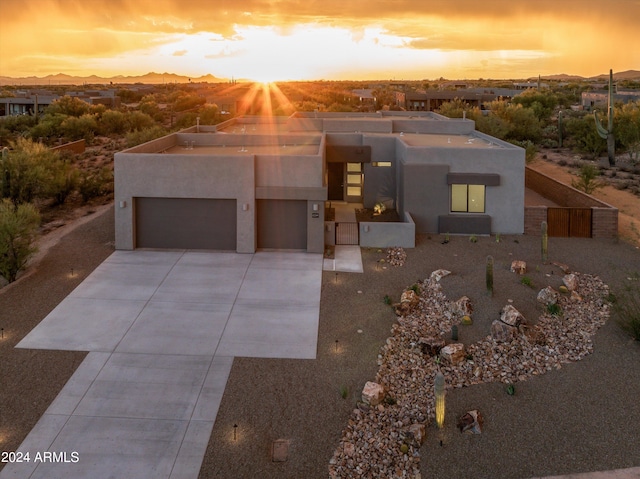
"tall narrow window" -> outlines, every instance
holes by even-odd
[[[451,187],[451,212],[485,213],[485,185],[452,184]]]

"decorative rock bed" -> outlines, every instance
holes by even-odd
[[[504,326],[513,328],[512,334],[497,334],[497,338],[490,336],[459,351],[459,345],[446,350],[445,341],[453,325],[460,324],[463,316],[470,312],[472,306],[460,307],[460,301],[448,301],[438,281],[450,272],[438,270],[420,284],[419,301],[400,316],[378,357],[379,368],[375,382],[386,393],[381,402],[374,405],[361,402],[353,412],[342,434],[341,441],[329,463],[329,478],[420,478],[420,447],[424,439],[426,426],[433,421],[435,414],[434,380],[438,369],[445,375],[447,389],[495,381],[512,384],[560,367],[564,363],[581,360],[593,351],[591,338],[609,316],[609,307],[605,300],[609,288],[598,277],[575,273],[566,281],[576,288],[569,295],[546,289],[546,294],[556,298],[561,311],[561,316],[544,313],[535,325],[529,327],[524,318],[510,307],[503,310]]]

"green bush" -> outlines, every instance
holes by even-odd
[[[78,190],[84,203],[88,202],[90,199],[101,196],[109,192],[113,179],[113,175],[109,168],[104,167],[98,174],[84,171],[80,175],[78,186]]]
[[[47,195],[53,198],[55,204],[63,204],[68,196],[77,189],[79,175],[78,171],[74,166],[67,162],[60,160],[51,164],[49,178],[46,185],[47,191]]]
[[[624,290],[615,297],[615,301],[612,301],[614,310],[617,314],[617,322],[622,329],[637,341],[640,341],[640,287],[637,283],[637,278],[631,278],[636,280],[636,286],[627,286]]]
[[[0,201],[0,274],[9,282],[15,281],[18,273],[25,267],[28,260],[36,250],[34,242],[40,222],[39,214],[33,205],[26,203],[17,206],[8,199]]]
[[[551,303],[547,305],[547,312],[553,316],[561,316],[562,314],[562,310],[559,304],[555,303]]]
[[[127,148],[130,148],[138,145],[166,135],[165,129],[157,125],[152,127],[134,131],[126,135]]]
[[[523,276],[520,281],[520,283],[524,285],[529,287],[533,287],[533,283],[530,277],[526,276]]]
[[[593,164],[589,163],[585,163],[580,168],[578,175],[578,179],[572,181],[572,186],[577,189],[583,191],[587,194],[591,194],[597,189],[602,187],[603,183],[597,179],[600,173],[597,167]]]

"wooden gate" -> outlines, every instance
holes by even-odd
[[[591,237],[592,215],[592,208],[553,208],[549,207],[547,211],[548,235],[555,237]]]
[[[357,222],[337,222],[335,230],[336,234],[335,243],[337,245],[359,245],[359,228]]]

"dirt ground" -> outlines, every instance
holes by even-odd
[[[364,274],[323,273],[317,360],[235,359],[199,478],[327,478],[327,466],[364,383],[375,378],[377,353],[389,334],[396,315],[383,301],[385,295],[398,299],[403,289],[427,277],[432,270],[444,267],[455,273],[444,283],[445,293],[453,300],[466,293],[474,303],[477,317],[461,341],[472,341],[486,334],[486,323],[509,298],[520,304],[525,316],[534,316],[539,309],[533,296],[547,282],[557,284],[560,277],[557,268],[540,263],[540,239],[532,236],[503,237],[498,244],[493,237],[480,237],[476,244],[463,237],[454,237],[445,245],[439,235],[420,235],[416,248],[408,251],[406,266],[379,268],[384,251],[363,248]],[[594,353],[584,360],[518,385],[516,396],[507,396],[501,384],[493,383],[453,391],[448,397],[447,424],[454,425],[456,416],[470,409],[480,409],[486,417],[486,431],[477,438],[458,434],[454,426],[447,430],[443,447],[431,427],[421,453],[422,477],[516,479],[547,475],[640,466],[637,419],[640,415],[640,348],[610,320],[595,336]],[[0,449],[15,451],[85,356],[77,352],[17,350],[13,347],[113,251],[113,209],[85,217],[86,221],[64,236],[62,228],[43,239],[41,255],[18,282],[0,290],[0,431]],[[549,260],[563,262],[576,271],[599,275],[616,293],[640,275],[640,250],[624,241],[571,238],[549,238]],[[604,188],[595,195],[621,210],[621,238],[639,240],[633,233],[640,220],[640,200],[628,192]],[[493,254],[496,266],[496,296],[489,302],[483,295],[485,257]],[[535,289],[524,286],[507,268],[513,258],[527,260]],[[287,462],[276,463],[271,460],[271,448],[275,439],[290,440]],[[570,181],[570,177],[562,168],[539,159],[533,167]]]

